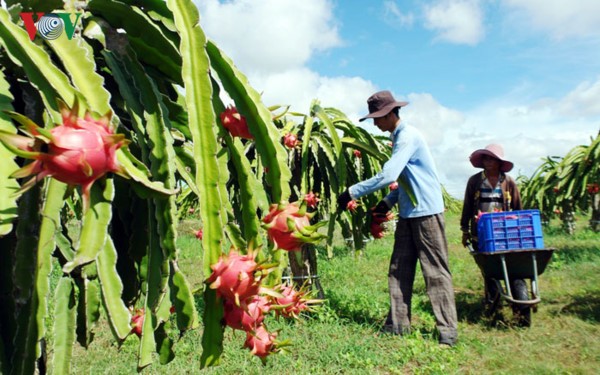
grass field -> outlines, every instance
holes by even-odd
[[[321,249],[318,262],[320,278],[328,300],[320,310],[298,321],[283,321],[268,317],[266,323],[270,331],[279,330],[278,338],[291,340],[293,344],[287,352],[270,356],[265,366],[242,347],[245,337],[243,333],[227,329],[221,365],[200,371],[201,329],[186,333],[179,339],[174,331],[176,358],[167,365],[159,365],[158,360],[142,373],[155,374],[452,374],[597,374],[600,363],[600,235],[584,229],[587,223],[580,218],[576,235],[569,238],[553,227],[545,231],[545,246],[557,248],[550,266],[540,278],[541,302],[532,317],[532,327],[519,329],[511,321],[512,313],[507,306],[502,311],[504,318],[495,324],[483,316],[483,281],[476,264],[468,252],[460,243],[457,215],[447,214],[446,220],[459,321],[459,342],[454,348],[444,349],[437,344],[434,321],[422,278],[418,273],[413,302],[413,333],[403,337],[376,335],[388,310],[387,269],[393,241],[391,234],[378,241],[370,242],[360,258],[344,247],[337,247],[333,259],[327,259]],[[138,337],[132,335],[118,349],[104,320],[97,329],[95,338],[88,351],[76,345],[72,367],[74,374],[131,374],[136,372]],[[193,237],[194,223],[181,223],[182,235],[179,239],[181,266],[196,289],[202,286],[200,270],[201,252],[198,241]]]

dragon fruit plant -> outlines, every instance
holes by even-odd
[[[94,182],[108,173],[113,172],[128,178],[127,174],[119,164],[116,157],[116,150],[129,143],[123,134],[115,134],[114,129],[111,125],[111,111],[98,119],[93,118],[89,112],[82,118],[78,117],[79,106],[76,99],[71,109],[64,102],[58,101],[62,117],[62,123],[49,130],[40,127],[28,118],[15,112],[7,112],[11,117],[22,125],[21,131],[32,136],[23,136],[0,131],[0,142],[17,155],[35,161],[14,172],[11,177],[18,178],[33,177],[23,184],[19,192],[22,193],[44,178],[50,176],[66,184],[81,186],[83,199],[85,208],[89,207],[90,190]]]

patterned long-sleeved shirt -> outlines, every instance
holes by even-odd
[[[402,188],[395,189],[383,199],[391,207],[398,202],[399,208],[399,216],[403,218],[410,218],[426,216],[440,213],[444,211],[443,196],[434,161],[425,140],[416,128],[400,123],[392,133],[391,137],[393,144],[391,157],[384,165],[381,171],[371,178],[351,186],[349,192],[353,200],[388,186],[393,182],[401,179],[400,187],[404,183],[410,187],[416,198],[417,204],[413,205],[408,193]]]

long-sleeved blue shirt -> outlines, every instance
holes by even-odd
[[[387,195],[384,199],[391,208],[397,202],[399,206],[399,216],[403,218],[411,218],[431,215],[440,213],[444,211],[443,197],[433,158],[423,137],[416,128],[400,123],[392,133],[391,137],[393,144],[391,157],[384,165],[381,171],[373,177],[349,187],[349,192],[353,200],[388,186],[399,179],[410,186],[415,195],[417,202],[415,207],[411,201],[408,194],[400,187]]]

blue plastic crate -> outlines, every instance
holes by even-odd
[[[544,246],[540,215],[539,210],[522,210],[519,211],[488,213],[482,215],[478,221],[478,233],[479,251],[484,252],[491,252],[503,250],[543,249]]]

